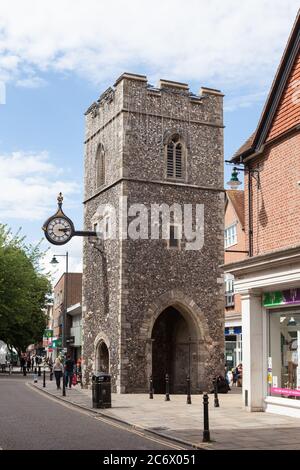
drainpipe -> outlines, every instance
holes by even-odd
[[[249,247],[249,257],[253,257],[253,227],[252,206],[252,176],[249,167],[247,172],[248,174],[248,227]]]

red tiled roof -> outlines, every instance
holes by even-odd
[[[245,218],[244,203],[244,191],[240,190],[226,190],[226,194],[228,198],[231,202],[234,208],[242,227],[244,227]]]
[[[243,144],[235,153],[233,157],[234,158],[239,156],[243,154],[248,150],[250,150],[252,146],[254,140],[255,134],[255,132],[253,132],[253,133]]]

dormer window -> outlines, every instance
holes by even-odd
[[[105,184],[105,153],[103,144],[99,144],[96,155],[96,187],[97,189],[103,185]]]

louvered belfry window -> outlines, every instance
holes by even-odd
[[[175,135],[172,139],[167,146],[167,178],[182,179],[183,177],[183,150],[181,142],[180,144],[179,136]]]
[[[101,186],[105,183],[105,153],[103,144],[99,144],[97,151],[96,158],[96,183],[98,189]]]

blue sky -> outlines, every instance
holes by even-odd
[[[0,22],[0,81],[6,88],[6,102],[0,106],[0,220],[16,230],[20,225],[31,243],[42,238],[41,226],[46,217],[56,211],[56,193],[63,191],[65,198],[64,210],[74,221],[78,230],[82,225],[82,194],[84,111],[124,71],[145,74],[153,85],[161,78],[187,82],[193,92],[198,92],[200,86],[219,88],[225,93],[225,159],[229,158],[255,128],[298,9],[295,0],[246,0],[242,3],[235,0],[213,0],[208,4],[201,0],[166,0],[147,2],[143,0],[115,1],[113,11],[110,2],[90,0],[73,2],[66,0],[47,2],[13,0],[1,7]],[[80,269],[80,240],[75,240],[67,246],[70,253],[72,270]],[[65,253],[66,247],[52,249],[47,261],[53,252]],[[229,179],[230,169],[226,166],[225,181]]]

